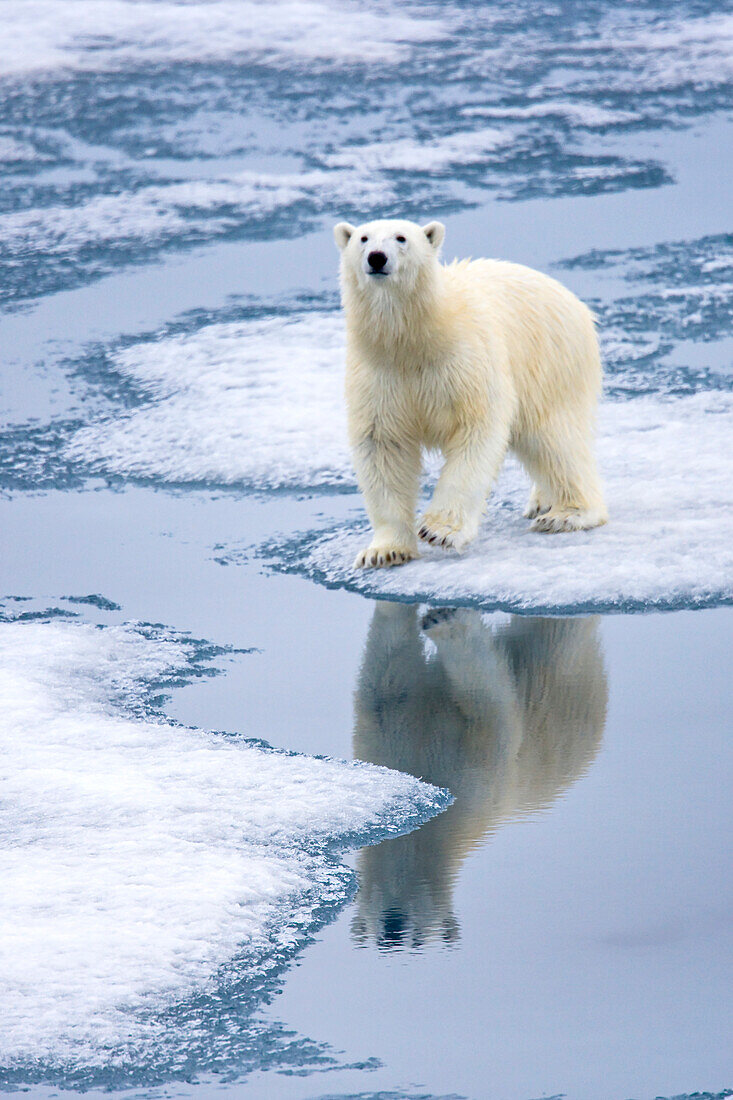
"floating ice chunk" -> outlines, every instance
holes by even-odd
[[[600,416],[599,457],[612,517],[608,527],[584,534],[542,536],[531,533],[520,515],[529,486],[518,465],[507,464],[479,542],[461,558],[428,552],[422,561],[383,573],[352,573],[351,563],[365,535],[344,531],[285,554],[284,564],[325,581],[385,595],[461,600],[512,609],[671,606],[727,601],[733,594],[733,533],[729,519],[733,394],[712,390],[676,399],[648,396],[604,404]],[[342,387],[342,320],[333,314],[314,314],[208,327],[194,333],[136,345],[116,354],[114,366],[152,398],[124,418],[83,428],[69,445],[70,456],[114,473],[175,481],[235,483],[261,488],[355,486],[346,439]]]
[[[197,63],[259,56],[275,62],[279,59],[350,62],[375,52],[382,61],[398,61],[408,53],[410,45],[441,37],[449,31],[446,23],[418,12],[409,14],[345,0],[293,0],[273,6],[264,0],[199,0],[184,3],[155,0],[102,0],[91,5],[85,0],[65,0],[62,6],[51,0],[20,0],[4,7],[0,33],[0,73],[7,74],[52,70],[59,72],[119,70],[138,65],[193,61]]]
[[[693,83],[698,94],[701,90],[727,85],[733,74],[733,15],[720,12],[689,18],[674,16],[657,20],[638,19],[638,13],[615,8],[609,10],[600,26],[595,25],[591,34],[581,34],[563,45],[563,66],[550,71],[540,82],[546,95],[592,93],[602,88],[606,94],[624,92],[637,97],[641,94],[682,88]],[[573,55],[584,62],[571,67]],[[594,54],[603,64],[593,65]]]
[[[687,81],[694,82],[697,88],[725,83],[733,79],[733,15],[728,12],[716,12],[696,18],[677,20],[673,19],[659,27],[636,28],[620,35],[613,45],[625,51],[636,53],[641,63],[640,78],[643,86],[653,85],[659,89],[676,86]]]
[[[11,135],[0,133],[0,162],[7,164],[37,162],[44,159],[32,144],[26,141],[19,140]]]
[[[530,484],[516,463],[507,463],[478,540],[461,556],[425,548],[422,559],[388,570],[352,570],[353,558],[369,537],[364,530],[343,529],[280,547],[276,560],[278,567],[303,573],[325,584],[348,587],[373,596],[472,604],[508,610],[565,611],[616,608],[699,606],[733,601],[733,504],[730,475],[733,464],[733,394],[717,392],[669,400],[650,397],[606,404],[601,411],[598,450],[610,514],[609,526],[587,532],[555,535],[534,534],[521,514]]]
[[[442,136],[431,141],[421,141],[406,139],[347,147],[338,153],[328,154],[322,158],[324,163],[330,167],[376,170],[391,170],[428,173],[432,171],[441,171],[453,165],[462,165],[480,162],[492,151],[512,144],[514,134],[508,129],[487,128],[475,131],[463,131]]]
[[[496,119],[527,120],[562,117],[580,128],[594,129],[614,125],[626,124],[638,121],[639,116],[635,111],[613,109],[597,104],[580,101],[566,101],[554,99],[544,99],[540,102],[506,107],[487,105],[473,105],[462,109],[461,113],[467,117],[482,117]]]
[[[185,1064],[187,1043],[202,1030],[195,1011],[182,1013],[174,1031],[167,1034],[159,1012],[224,983],[245,978],[270,952],[286,958],[301,944],[319,906],[338,904],[349,892],[349,875],[333,856],[333,848],[351,839],[375,837],[380,830],[397,831],[440,808],[446,799],[434,788],[387,769],[274,752],[255,744],[175,726],[145,714],[143,704],[150,682],[186,670],[186,644],[167,634],[56,621],[0,624],[0,743],[8,764],[3,782],[2,909],[0,916],[0,987],[4,1024],[0,1041],[0,1064],[16,1070],[27,1064],[121,1065],[133,1050],[136,1064],[175,1044],[179,1064]]]
[[[336,201],[369,202],[385,196],[384,186],[373,181],[355,178],[354,174],[317,171],[279,175],[245,171],[217,178],[151,185],[115,194],[101,194],[76,205],[54,205],[0,215],[0,248],[11,255],[41,252],[45,255],[70,253],[92,244],[108,243],[115,246],[138,240],[146,244],[177,237],[184,241],[202,236],[211,237],[242,224],[244,217],[256,220],[299,203],[315,209]]]
[[[114,356],[114,367],[157,400],[132,412],[127,418],[105,422],[80,430],[68,448],[71,456],[119,474],[159,478],[173,482],[200,481],[243,484],[260,488],[354,485],[345,431],[343,387],[343,323],[338,315],[315,314],[209,326],[196,333],[136,345]]]

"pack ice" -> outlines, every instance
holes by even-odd
[[[697,606],[729,600],[733,594],[733,546],[729,485],[733,432],[733,395],[725,390],[708,389],[683,395],[644,393],[601,405],[597,448],[611,519],[608,527],[590,532],[545,537],[531,532],[521,515],[530,485],[521,468],[509,460],[494,492],[479,540],[461,557],[426,551],[422,560],[390,571],[355,573],[350,566],[366,534],[347,529],[302,539],[277,550],[278,564],[329,584],[348,585],[366,593],[402,598],[445,599],[518,610]],[[137,344],[115,354],[113,368],[138,387],[142,402],[124,418],[117,416],[81,429],[69,444],[69,455],[92,469],[169,482],[224,483],[259,489],[355,489],[344,424],[342,321],[330,312],[207,326],[200,331]]]
[[[187,643],[165,632],[52,621],[0,623],[0,743],[15,765],[3,782],[2,909],[0,916],[0,998],[3,1006],[0,1063],[11,1074],[26,1066],[110,1066],[147,1060],[175,1042],[179,1055],[201,1030],[195,1011],[182,1012],[174,1029],[166,1031],[160,1013],[247,977],[269,956],[288,958],[303,941],[320,908],[341,904],[351,889],[350,875],[334,855],[339,845],[402,829],[445,805],[444,792],[385,768],[281,753],[238,739],[174,725],[144,710],[151,682],[185,672]]]

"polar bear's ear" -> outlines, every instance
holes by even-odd
[[[423,227],[423,231],[435,251],[439,250],[445,238],[445,227],[440,221],[432,221]]]
[[[342,250],[346,247],[352,235],[355,231],[355,227],[347,222],[339,222],[334,228],[334,235],[335,241],[339,249]]]

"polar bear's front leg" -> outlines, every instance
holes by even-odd
[[[445,449],[445,463],[427,510],[418,523],[418,534],[421,539],[431,544],[462,551],[477,535],[487,496],[503,461],[508,445],[508,432],[484,429],[454,439]]]
[[[373,432],[354,445],[353,458],[359,486],[364,496],[367,512],[373,528],[371,543],[356,556],[354,568],[372,567],[377,568],[402,564],[418,556],[415,532],[415,514],[421,466],[421,455],[419,445],[377,435]]]

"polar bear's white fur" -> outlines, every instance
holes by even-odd
[[[439,221],[422,227],[405,220],[378,220],[356,227],[342,221],[333,232],[341,253],[341,289],[347,329],[347,403],[354,464],[373,529],[372,543],[356,557],[356,567],[396,565],[417,556],[415,515],[423,448],[439,449],[446,459],[429,507],[416,526],[420,539],[461,551],[476,535],[487,497],[509,448],[517,455],[534,482],[526,512],[535,530],[553,532],[592,528],[608,519],[593,453],[594,416],[601,383],[601,364],[592,314],[568,289],[545,275],[517,264],[488,260],[462,261],[442,266],[438,258],[445,230]]]

